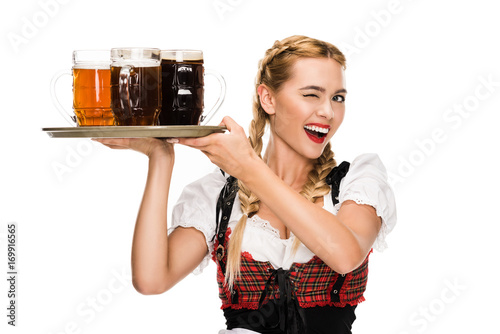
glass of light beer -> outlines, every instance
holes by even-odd
[[[52,81],[52,97],[58,109],[65,118],[77,123],[78,126],[110,126],[115,125],[113,114],[111,109],[110,76],[110,54],[109,50],[77,50],[73,52],[73,66],[71,71],[65,71],[54,77]],[[60,77],[65,74],[72,75],[73,79],[73,109],[74,115],[72,115],[65,110],[57,98],[55,91],[55,86]]]

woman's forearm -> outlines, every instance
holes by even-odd
[[[266,204],[277,217],[303,242],[305,246],[313,252],[335,271],[342,273],[348,272],[355,268],[363,261],[371,246],[366,240],[361,240],[355,232],[335,215],[306,199],[286,184],[260,159],[256,159],[251,167],[241,180],[262,202]],[[359,208],[363,215],[367,208]]]
[[[132,277],[135,288],[139,291],[146,294],[155,293],[155,291],[165,280],[168,266],[167,259],[167,252],[168,248],[167,237],[167,206],[170,184],[174,161],[174,156],[158,155],[152,155],[149,160],[149,169],[146,184],[135,227],[132,248]]]

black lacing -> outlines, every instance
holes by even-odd
[[[277,304],[278,308],[280,330],[288,334],[301,334],[307,332],[306,327],[305,312],[300,306],[296,297],[294,288],[290,278],[290,271],[280,268],[269,270],[271,273],[265,285],[265,287],[261,294],[259,301],[259,307],[260,309],[266,298],[268,290],[272,287],[273,283],[277,281],[278,285],[280,299]]]

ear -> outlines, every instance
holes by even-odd
[[[260,84],[257,89],[257,91],[259,95],[260,103],[262,107],[267,114],[271,115],[275,114],[274,103],[274,97],[272,92],[266,85],[262,84]]]

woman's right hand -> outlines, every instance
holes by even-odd
[[[173,144],[169,143],[165,139],[149,138],[92,138],[92,140],[99,142],[108,147],[114,149],[130,149],[142,153],[146,155],[150,158],[154,155],[162,155],[167,156],[173,158],[174,154]]]

